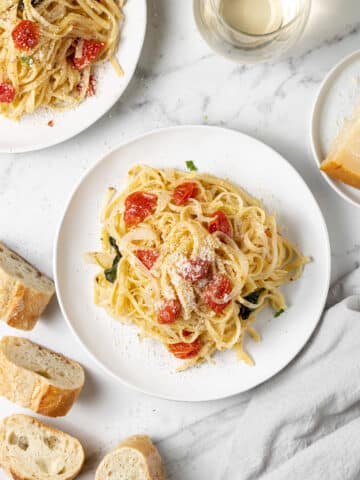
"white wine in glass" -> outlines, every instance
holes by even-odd
[[[214,50],[236,61],[243,63],[253,63],[269,60],[279,56],[289,49],[299,38],[306,24],[310,12],[311,0],[194,0],[194,14],[199,29],[204,38]]]

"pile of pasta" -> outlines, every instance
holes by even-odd
[[[126,188],[118,193],[113,187],[108,190],[102,217],[102,251],[88,254],[89,259],[101,267],[95,278],[94,295],[95,303],[104,308],[114,318],[131,322],[139,328],[141,336],[158,340],[177,358],[185,360],[178,369],[182,370],[211,359],[213,352],[234,349],[239,358],[250,364],[254,362],[244,349],[244,340],[247,333],[257,341],[259,337],[253,326],[256,315],[269,303],[278,315],[286,309],[286,303],[280,289],[281,285],[299,278],[308,259],[302,255],[296,247],[279,233],[275,216],[267,214],[260,202],[235,185],[210,175],[170,170],[162,170],[140,165],[129,170]]]
[[[123,16],[122,9],[123,0],[1,0],[0,5],[0,114],[17,121],[26,113],[32,113],[40,107],[48,107],[59,110],[75,107],[87,97],[95,94],[96,77],[93,71],[94,65],[108,61],[112,62],[118,74],[122,75],[122,70],[114,56],[118,45]]]

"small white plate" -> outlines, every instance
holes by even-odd
[[[87,99],[76,108],[61,112],[48,109],[41,109],[30,115],[25,115],[18,123],[0,116],[0,152],[7,153],[14,153],[38,150],[55,145],[71,138],[86,129],[100,118],[117,102],[129,83],[135,71],[140,55],[145,35],[147,20],[147,9],[146,0],[132,0],[127,2],[124,8],[125,20],[121,35],[119,47],[116,55],[124,71],[124,77],[118,77],[110,63],[98,66],[95,72],[97,77],[96,96]],[[54,123],[53,127],[48,127],[48,123],[51,119]]]
[[[216,127],[188,126],[158,130],[133,140],[122,146],[99,162],[82,180],[71,197],[60,225],[55,244],[54,265],[56,288],[61,309],[71,328],[91,355],[109,372],[126,384],[153,395],[176,400],[197,401],[221,398],[245,391],[268,379],[287,365],[307,342],[321,316],[328,290],[330,274],[330,251],[327,230],[320,210],[310,191],[298,173],[277,153],[265,145],[241,133]],[[252,368],[238,361],[234,352],[223,352],[215,356],[216,364],[204,364],[181,373],[174,372],[180,361],[172,357],[162,345],[152,339],[139,342],[136,327],[121,324],[108,316],[103,310],[93,305],[93,280],[97,268],[84,262],[82,253],[98,249],[100,245],[100,228],[99,217],[105,191],[108,186],[123,187],[128,169],[135,164],[140,163],[162,168],[166,167],[184,169],[185,161],[190,159],[195,162],[200,172],[207,172],[233,181],[264,201],[269,210],[277,212],[280,225],[284,226],[283,232],[299,246],[303,253],[313,257],[313,262],[307,266],[301,279],[282,288],[290,309],[276,320],[271,311],[265,311],[255,324],[263,339],[260,344],[247,339],[246,347],[257,363]]]
[[[360,99],[360,51],[357,51],[344,59],[329,73],[321,85],[317,99],[313,111],[311,133],[311,141],[314,158],[318,167],[326,157],[330,149],[331,145],[340,129],[345,119],[351,117],[357,101]],[[360,190],[349,186],[333,179],[322,171],[321,173],[330,186],[343,198],[355,206],[360,207]]]

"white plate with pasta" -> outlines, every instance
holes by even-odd
[[[330,250],[326,225],[315,199],[301,177],[281,156],[265,145],[240,133],[216,127],[189,126],[159,130],[130,141],[100,161],[83,179],[70,199],[58,232],[55,249],[55,279],[60,306],[72,330],[91,355],[111,374],[126,384],[145,392],[165,398],[187,401],[197,401],[222,398],[245,391],[268,379],[285,367],[301,350],[317,325],[326,300],[330,276]]]
[[[62,142],[85,130],[109,110],[121,96],[133,75],[140,55],[145,35],[147,15],[146,0],[104,0],[96,2],[88,0],[4,0],[0,2],[0,129],[2,133],[0,140],[0,152],[16,153],[41,149]]]

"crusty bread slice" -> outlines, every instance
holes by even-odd
[[[3,419],[0,429],[0,466],[15,480],[70,480],[76,477],[80,471],[84,462],[84,451],[78,440],[59,430],[51,427],[29,416],[16,414]]]
[[[31,330],[49,302],[54,292],[54,285],[53,281],[37,270],[25,260],[16,253],[8,248],[0,241],[0,317],[10,326],[23,330]]]
[[[0,394],[12,401],[35,412],[52,417],[63,416],[69,411],[84,385],[84,372],[82,367],[76,362],[24,338],[16,337],[3,337],[0,342]]]
[[[113,451],[106,455],[100,464],[96,472],[95,480],[165,480],[165,475],[160,455],[157,449],[153,444],[148,436],[142,435],[136,435],[127,438]]]

